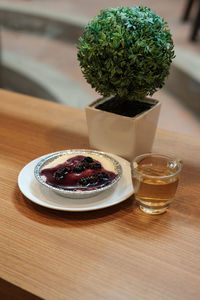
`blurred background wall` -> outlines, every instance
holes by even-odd
[[[78,38],[82,33],[84,27],[90,19],[99,13],[100,9],[109,7],[145,5],[161,16],[167,21],[174,40],[176,57],[172,65],[170,75],[166,81],[165,88],[157,92],[153,97],[161,100],[162,106],[159,127],[200,137],[200,48],[200,33],[198,29],[196,35],[192,38],[193,30],[198,11],[200,11],[200,0],[194,0],[148,0],[140,1],[100,0],[96,1],[88,0],[10,0],[4,1],[0,0],[0,17],[1,31],[0,84],[2,88],[42,98],[51,101],[55,101],[75,107],[82,108],[99,96],[84,80],[76,56],[77,51],[75,46],[78,42]],[[190,15],[186,16],[186,9],[191,3]],[[4,104],[0,102],[0,106]]]

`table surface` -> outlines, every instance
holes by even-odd
[[[134,202],[134,196],[118,205],[97,211],[79,213],[54,211],[34,204],[23,196],[17,185],[17,178],[20,171],[28,162],[44,154],[65,149],[82,148],[89,148],[86,123],[84,111],[27,96],[0,90],[0,179],[1,183],[0,204],[0,276],[1,280],[0,294],[5,295],[13,292],[20,297],[25,292],[27,299],[36,299],[36,296],[47,299],[151,299],[155,300],[176,299],[199,299],[200,289],[200,157],[200,140],[168,131],[158,130],[153,150],[166,154],[172,154],[182,159],[184,164],[180,185],[174,201],[167,213],[162,215],[152,216],[142,213]]]

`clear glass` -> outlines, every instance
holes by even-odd
[[[159,154],[153,153],[148,153],[136,157],[131,163],[132,176],[133,184],[135,191],[135,198],[139,205],[140,209],[146,213],[153,214],[160,214],[165,212],[174,198],[177,188],[182,167],[182,163],[180,160],[167,156]]]

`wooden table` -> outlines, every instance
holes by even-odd
[[[17,185],[17,178],[20,171],[28,162],[44,154],[65,149],[80,148],[89,148],[85,116],[83,111],[54,103],[0,90],[0,180],[1,184],[0,203],[0,287],[0,299],[36,299],[40,297],[46,299],[107,299],[111,300],[123,299],[163,299],[191,300],[200,298],[200,140],[190,137],[158,129],[154,149],[155,151],[174,155],[183,159],[184,165],[181,182],[175,200],[168,212],[162,215],[154,216],[147,215],[140,211],[134,202],[134,196],[122,203],[112,207],[98,211],[79,213],[53,211],[34,204],[23,196]]]

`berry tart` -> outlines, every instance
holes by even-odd
[[[118,161],[106,154],[102,152],[86,150],[67,150],[65,151],[57,152],[50,155],[41,160],[36,166],[34,172],[36,179],[42,184],[62,196],[73,198],[86,198],[95,196],[99,193],[109,189],[117,183],[121,177],[122,173],[122,168]]]

